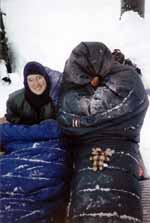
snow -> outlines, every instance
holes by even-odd
[[[1,9],[7,14],[4,18],[10,51],[10,55],[13,61],[13,72],[10,76],[12,80],[12,84],[7,86],[0,82],[0,118],[5,112],[6,108],[5,104],[9,93],[23,86],[22,75],[23,68],[26,62],[33,60],[38,61],[51,68],[62,71],[66,60],[73,48],[82,41],[97,41],[104,42],[112,51],[115,47],[121,49],[125,54],[127,58],[129,58],[141,68],[143,75],[143,81],[146,88],[150,88],[150,72],[149,59],[150,45],[149,41],[150,37],[150,1],[146,1],[145,19],[140,18],[137,13],[133,12],[124,13],[120,21],[120,0],[107,0],[103,1],[95,0],[94,1],[88,0],[75,0],[77,1],[70,0],[43,0],[21,0],[1,0]],[[149,125],[150,127],[150,107],[147,112],[141,134],[141,150],[143,158],[149,174],[150,174],[150,164],[149,160],[150,154]]]
[[[89,193],[94,191],[98,191],[96,190],[104,192],[115,191],[122,193],[125,193],[129,195],[129,194],[136,197],[138,199],[140,199],[140,196],[139,196],[134,193],[130,192],[126,190],[112,188],[108,188],[96,187],[99,186],[100,185],[95,185],[97,186],[94,188],[82,189],[77,192],[80,193],[89,192]]]
[[[6,64],[4,60],[0,59],[0,77],[2,78],[7,76],[7,73]]]
[[[111,220],[111,217],[118,217],[120,219],[128,220],[130,222],[134,222],[141,223],[141,220],[138,219],[127,215],[119,215],[119,213],[115,212],[111,213],[111,212],[108,213],[102,212],[98,213],[85,213],[77,215],[74,215],[74,218],[79,218],[80,216],[80,218],[85,216],[96,218],[98,216],[102,218],[103,217],[107,217],[108,219],[110,218]]]

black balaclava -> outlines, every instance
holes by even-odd
[[[39,110],[41,107],[42,106],[49,103],[50,101],[52,105],[52,101],[49,95],[50,89],[50,82],[48,74],[44,66],[37,62],[30,62],[26,64],[24,68],[24,78],[25,96],[26,98],[29,103],[34,109]],[[32,74],[38,74],[42,75],[45,79],[47,84],[47,86],[44,92],[40,95],[34,94],[30,89],[27,82],[27,77]]]

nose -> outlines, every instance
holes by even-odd
[[[39,81],[38,80],[34,80],[33,85],[34,88],[36,88],[40,86]]]

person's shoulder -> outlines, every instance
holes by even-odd
[[[140,79],[140,76],[135,69],[135,68],[129,65],[120,64],[118,63],[114,63],[111,70],[110,75],[112,74],[112,75],[116,74],[116,78],[118,75],[118,79],[120,76],[120,78],[124,76],[125,78],[125,76],[132,79],[133,78]]]
[[[139,94],[142,96],[145,95],[145,91],[143,82],[141,78],[141,75],[138,74],[136,70],[131,66],[125,65],[119,64],[121,65],[116,65],[115,64],[110,74],[106,80],[106,84],[112,88],[116,88],[119,94],[120,89],[124,89],[126,92],[127,93],[129,91],[134,91],[134,94],[136,91],[136,95],[140,95]]]
[[[16,109],[16,105],[18,109],[20,106],[21,106],[25,99],[24,92],[24,88],[22,89],[17,90],[10,94],[9,95],[7,102],[7,109],[10,108],[15,107]]]
[[[19,98],[24,96],[24,88],[17,90],[13,92],[10,94],[9,95],[10,100],[11,99],[15,98]]]

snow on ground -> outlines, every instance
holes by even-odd
[[[82,41],[100,41],[105,43],[112,50],[115,48],[119,48],[132,60],[140,67],[143,73],[143,81],[146,88],[150,88],[150,68],[149,63],[150,41],[150,1],[146,1],[145,19],[140,18],[137,13],[131,12],[125,13],[120,21],[120,0],[107,0],[103,1],[95,0],[94,1],[88,0],[75,0],[77,1],[69,0],[43,0],[1,0],[1,6],[3,11],[7,13],[4,19],[11,52],[11,57],[13,61],[13,74],[11,74],[12,84],[8,86],[4,86],[0,82],[0,117],[5,113],[5,103],[9,93],[17,89],[22,87],[22,72],[24,64],[31,60],[36,60],[53,69],[63,71],[64,64],[71,51],[76,45]],[[150,175],[150,161],[149,163],[150,151],[149,129],[150,123],[150,108],[148,109],[141,135],[141,151],[147,168]]]
[[[6,108],[6,101],[8,97],[9,94],[16,90],[18,90],[18,89],[23,87],[23,83],[22,78],[19,77],[21,76],[17,74],[19,73],[12,73],[10,74],[12,83],[9,85],[1,81],[0,82],[0,117],[1,117],[5,114]]]

